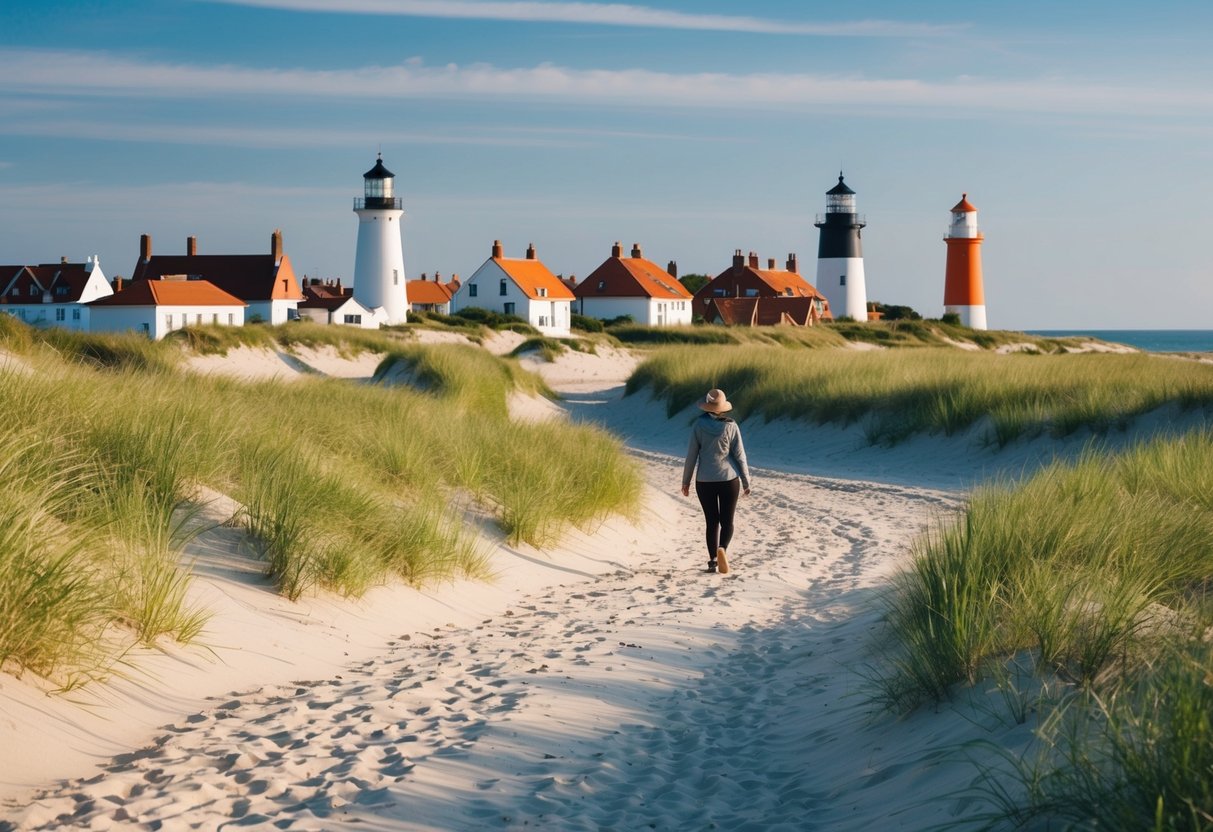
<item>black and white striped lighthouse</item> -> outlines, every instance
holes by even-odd
[[[844,183],[841,171],[836,185],[827,192],[826,214],[817,216],[815,225],[820,231],[816,280],[816,288],[826,297],[835,319],[846,316],[858,321],[867,321],[867,301],[861,239],[861,231],[866,225],[864,217],[856,213],[855,192]]]

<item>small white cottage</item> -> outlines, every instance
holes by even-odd
[[[91,330],[95,332],[138,332],[158,341],[172,331],[186,326],[208,324],[243,326],[247,303],[204,280],[189,280],[182,276],[167,276],[159,278],[134,281],[109,296],[90,303]]]
[[[573,290],[580,314],[605,320],[629,316],[638,324],[649,326],[688,325],[692,322],[692,295],[677,279],[677,266],[672,260],[666,270],[644,258],[639,244],[634,244],[628,257],[624,257],[621,244],[616,242],[609,257]]]
[[[89,302],[113,294],[113,289],[100,268],[98,257],[88,257],[85,263],[68,263],[65,258],[58,264],[44,264],[36,266],[0,266],[0,310],[32,325],[43,326],[55,326],[80,331],[89,331]]]
[[[502,243],[498,240],[493,244],[491,257],[460,285],[451,300],[452,312],[475,307],[521,317],[546,336],[566,336],[570,335],[571,307],[574,297],[570,289],[538,259],[533,244],[528,247],[525,259],[504,258]]]

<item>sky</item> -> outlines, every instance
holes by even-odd
[[[827,3],[808,0],[654,0],[638,4],[505,0],[3,0],[0,20],[0,264],[78,261],[97,254],[107,276],[131,274],[141,234],[152,234],[154,253],[183,254],[187,236],[198,236],[200,254],[267,253],[276,228],[299,275],[350,279],[358,224],[351,205],[380,151],[407,210],[402,230],[407,274],[471,274],[501,239],[507,256],[522,257],[529,243],[553,272],[585,276],[606,258],[614,241],[640,244],[647,259],[712,276],[729,267],[735,248],[783,263],[792,251],[812,281],[819,233],[812,225],[841,169],[868,223],[862,237],[869,300],[909,305],[931,318],[941,315],[948,211],[965,192],[978,208],[989,323],[1007,329],[1212,328],[1213,292],[1213,3],[1192,2],[906,2]]]

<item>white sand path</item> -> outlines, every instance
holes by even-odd
[[[566,406],[573,418],[598,420],[629,437],[648,483],[646,536],[614,535],[615,553],[570,543],[546,556],[517,551],[509,556],[543,565],[546,579],[493,596],[480,617],[451,588],[433,594],[454,602],[446,626],[408,626],[404,609],[395,639],[326,674],[263,679],[246,667],[245,686],[172,720],[141,750],[114,757],[95,774],[12,800],[0,808],[0,829],[370,829],[918,829],[971,816],[981,808],[960,794],[974,782],[978,770],[959,748],[978,739],[1022,750],[1032,726],[1015,724],[994,694],[978,689],[969,700],[901,718],[872,709],[863,680],[879,628],[878,594],[907,554],[907,544],[933,516],[958,505],[959,493],[923,487],[922,480],[951,485],[996,464],[993,454],[979,465],[948,456],[940,474],[933,439],[901,448],[893,473],[919,485],[866,483],[805,473],[817,463],[840,470],[869,460],[851,437],[823,446],[817,428],[800,428],[798,444],[788,447],[788,426],[745,425],[756,493],[741,503],[730,576],[705,574],[700,512],[693,500],[676,497],[688,413],[667,421],[658,405],[621,396],[606,377],[582,378]]]

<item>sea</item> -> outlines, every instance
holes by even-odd
[[[1094,338],[1104,341],[1119,343],[1152,352],[1213,352],[1213,330],[1177,330],[1047,330],[1027,331],[1030,334],[1047,337],[1077,336]]]

